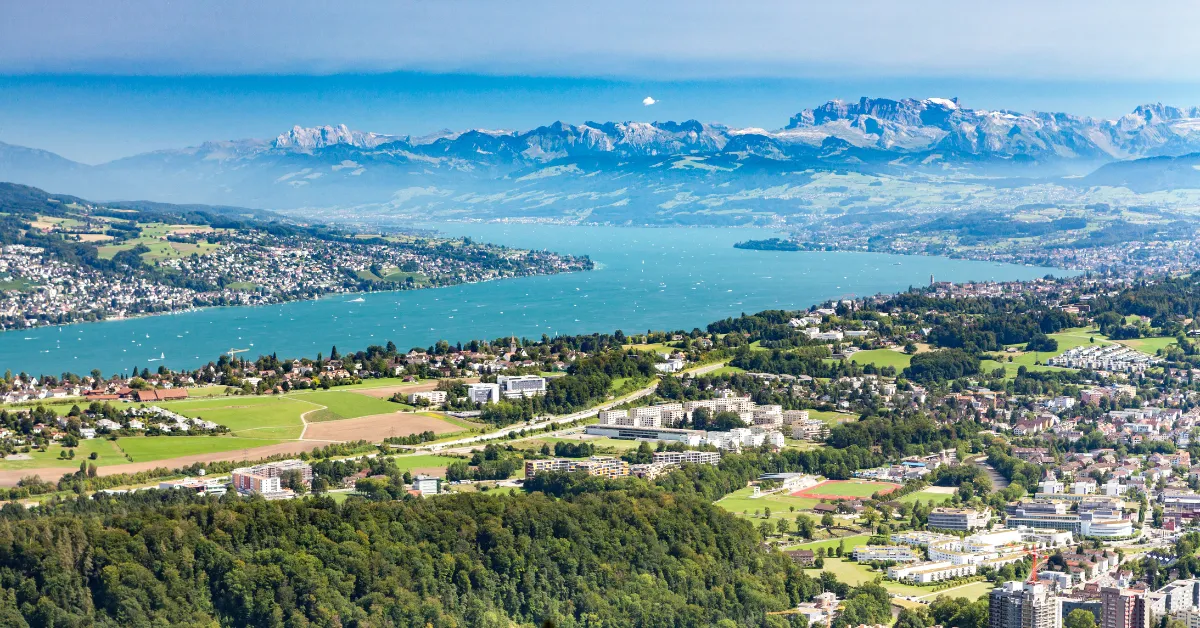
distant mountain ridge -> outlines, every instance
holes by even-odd
[[[454,199],[518,194],[531,204],[536,194],[558,191],[564,194],[605,193],[640,185],[671,186],[702,181],[717,185],[767,185],[766,180],[811,171],[854,171],[870,173],[1052,177],[1089,174],[1104,166],[1146,157],[1175,157],[1200,152],[1200,109],[1147,104],[1115,120],[1055,113],[970,109],[954,98],[892,99],[864,98],[857,101],[833,101],[796,113],[782,129],[736,128],[693,120],[681,122],[557,122],[525,131],[470,130],[446,131],[420,137],[353,130],[343,124],[314,127],[295,126],[272,139],[213,141],[191,147],[154,151],[88,167],[47,152],[0,143],[0,179],[57,189],[91,198],[133,198],[274,208],[290,208],[391,202],[418,187]],[[587,212],[591,206],[575,204],[572,211]]]

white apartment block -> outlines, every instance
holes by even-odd
[[[957,565],[947,561],[928,561],[905,566],[893,566],[888,569],[888,577],[898,581],[904,581],[919,584],[924,584],[974,575],[977,570],[976,565],[970,564]]]
[[[653,463],[657,464],[676,465],[684,463],[717,465],[719,463],[721,454],[718,452],[712,452],[690,450],[679,452],[657,452],[653,454]]]
[[[902,562],[907,563],[920,561],[920,556],[910,547],[901,545],[885,546],[872,546],[868,545],[855,548],[853,555],[855,561],[862,562],[873,562],[877,561],[890,562]]]
[[[447,391],[433,390],[435,391],[426,391],[410,393],[407,397],[409,404],[415,404],[423,399],[431,405],[438,405],[446,402],[447,398]]]

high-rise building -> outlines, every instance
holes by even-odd
[[[1051,596],[1046,585],[1040,584],[1009,581],[992,591],[990,597],[990,613],[989,628],[1062,628],[1057,606],[1057,600]]]
[[[1101,590],[1101,602],[1102,606],[1100,628],[1147,628],[1147,616],[1145,600],[1145,591],[1138,589],[1123,589],[1115,587],[1106,587]]]

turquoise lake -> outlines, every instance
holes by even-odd
[[[317,300],[262,307],[216,308],[177,314],[0,333],[0,368],[33,374],[86,373],[97,367],[107,374],[149,367],[194,368],[231,349],[250,349],[239,355],[251,358],[274,352],[281,357],[328,355],[332,345],[346,353],[391,340],[403,349],[429,346],[441,338],[453,342],[509,336],[539,338],[543,335],[700,328],[717,319],[774,308],[802,308],[833,298],[899,291],[931,281],[1012,280],[1073,273],[1050,269],[940,258],[863,253],[747,251],[732,248],[734,242],[777,235],[766,230],[705,228],[652,228],[453,223],[436,226],[444,232],[506,245],[591,255],[598,268],[589,272],[514,279],[434,289],[331,296]]]

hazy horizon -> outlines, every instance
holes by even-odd
[[[85,163],[96,163],[152,150],[188,146],[211,140],[272,137],[294,125],[340,124],[381,133],[421,135],[445,128],[530,128],[555,121],[698,120],[736,126],[783,127],[792,114],[834,98],[959,96],[967,106],[994,109],[1060,111],[1112,119],[1145,102],[1200,106],[1200,70],[1192,62],[1200,48],[1189,29],[1200,16],[1200,4],[1160,2],[1157,11],[1134,10],[1117,1],[1040,3],[1018,0],[1002,6],[966,6],[946,0],[899,4],[872,0],[845,6],[769,1],[731,8],[722,2],[666,0],[650,4],[615,0],[599,11],[583,5],[527,0],[504,3],[363,1],[336,8],[314,0],[182,3],[135,0],[104,4],[73,0],[49,0],[10,6],[0,27],[0,141],[48,150]]]

